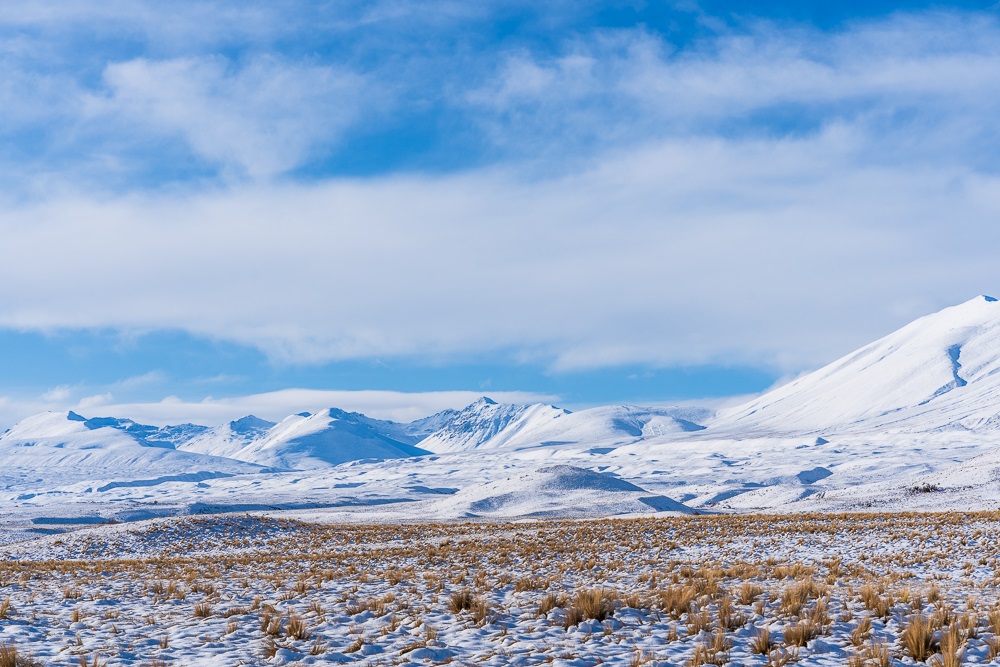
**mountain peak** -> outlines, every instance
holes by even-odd
[[[989,295],[981,294],[965,302],[957,305],[958,308],[969,306],[989,304],[996,303],[998,299]]]
[[[984,295],[920,318],[894,332],[810,374],[797,379],[742,406],[724,411],[717,426],[807,432],[828,430],[883,428],[925,430],[954,425],[969,429],[996,417],[996,395],[1000,393],[1000,309],[995,298]]]
[[[246,415],[246,416],[230,422],[229,426],[232,431],[238,433],[244,433],[255,432],[268,429],[275,425],[275,423],[257,417],[253,415]]]

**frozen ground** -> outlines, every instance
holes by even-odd
[[[38,470],[6,468],[0,474],[5,486],[0,488],[0,543],[110,520],[129,521],[162,516],[233,511],[315,510],[331,520],[350,522],[435,520],[599,517],[663,511],[729,512],[942,509],[994,509],[1000,507],[1000,463],[993,434],[969,432],[958,438],[952,433],[898,434],[886,439],[863,436],[819,438],[813,436],[734,439],[714,438],[708,429],[663,441],[649,440],[617,446],[542,446],[511,451],[478,451],[356,462],[315,470],[257,473],[157,473],[140,475],[120,470],[92,470],[81,480],[80,472],[42,480]]]
[[[966,663],[990,663],[1000,647],[996,513],[952,514],[753,515],[540,522],[335,525],[251,514],[169,519],[92,527],[64,535],[43,537],[0,548],[0,645],[19,652],[23,664],[78,665],[81,659],[108,665],[253,665],[355,663],[370,665],[592,665],[779,664],[791,658],[804,665],[903,664],[957,649]]]

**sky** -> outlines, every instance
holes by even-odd
[[[385,418],[411,419],[488,394],[501,400],[551,402],[573,408],[604,403],[729,402],[823,365],[927,313],[1000,289],[1000,8],[992,2],[530,2],[508,1],[176,2],[64,1],[0,6],[0,427],[47,409],[168,421],[219,422],[252,411],[267,418],[334,405]]]

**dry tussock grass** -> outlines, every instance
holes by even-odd
[[[901,636],[901,642],[908,655],[918,662],[924,662],[935,651],[934,629],[930,620],[918,613],[911,617]]]
[[[929,663],[934,667],[957,667],[962,664],[964,650],[965,640],[957,625],[953,625],[948,628],[947,632],[943,633],[940,644],[940,654],[933,657]]]
[[[96,606],[99,596],[115,597],[132,605],[148,637],[165,637],[166,623],[177,622],[177,603],[191,597],[194,604],[181,604],[189,621],[226,629],[226,636],[251,637],[266,653],[290,642],[300,652],[360,650],[366,641],[397,638],[423,614],[448,611],[460,625],[502,637],[522,609],[537,610],[537,627],[574,626],[588,619],[603,623],[625,612],[664,628],[668,643],[682,645],[691,664],[715,664],[732,650],[730,633],[741,633],[744,651],[766,656],[769,665],[791,661],[816,637],[831,632],[831,614],[842,622],[843,641],[855,647],[854,664],[887,665],[889,645],[871,640],[887,636],[908,657],[953,665],[971,641],[995,658],[1000,648],[1000,609],[993,586],[1000,582],[998,562],[981,554],[999,514],[900,514],[879,521],[870,515],[726,516],[574,522],[529,522],[515,526],[474,523],[403,525],[330,526],[256,519],[252,541],[237,518],[191,519],[132,533],[140,544],[176,544],[170,553],[138,550],[135,558],[94,557],[85,537],[67,536],[58,559],[0,561],[0,620],[51,616],[68,626],[74,619],[103,627],[110,633],[136,633],[124,619]],[[335,644],[323,630],[342,616],[351,617],[351,645]],[[905,544],[903,549],[855,550],[860,543]],[[197,534],[209,525],[218,543],[207,549]],[[778,619],[785,627],[780,644],[765,628]],[[801,557],[800,548],[827,554],[821,561]],[[606,641],[620,640],[612,625],[604,625]],[[639,649],[628,658],[650,662]],[[361,628],[379,618],[374,634]],[[928,533],[938,538],[932,545],[920,541]],[[102,553],[129,553],[128,549],[105,548]],[[932,637],[942,635],[939,658]],[[227,619],[240,619],[230,632]]]

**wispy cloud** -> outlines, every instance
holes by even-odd
[[[279,391],[222,399],[207,398],[203,401],[191,402],[170,398],[154,403],[121,404],[113,403],[104,404],[99,408],[109,414],[126,415],[136,420],[156,424],[177,423],[183,421],[215,425],[250,414],[276,421],[303,410],[315,412],[331,407],[359,412],[375,418],[406,422],[421,418],[448,408],[461,409],[478,399],[481,394],[467,391],[419,392],[371,391],[334,391],[303,389],[288,389]],[[558,400],[557,396],[525,392],[497,392],[490,395],[500,401],[518,403],[553,402]]]
[[[115,416],[155,425],[194,423],[213,426],[250,414],[266,419],[278,421],[292,414],[304,411],[316,412],[332,407],[359,412],[375,418],[407,422],[447,409],[461,409],[479,398],[481,393],[466,391],[411,392],[379,391],[332,391],[305,389],[287,389],[279,391],[218,399],[209,397],[199,401],[186,401],[171,396],[160,401],[131,403],[117,402],[111,393],[96,394],[70,400],[68,392],[51,392],[37,398],[0,397],[0,428],[7,428],[20,419],[46,410],[61,411],[72,409],[86,416]],[[489,395],[499,401],[516,403],[557,402],[558,396],[527,392],[494,392]]]
[[[156,61],[140,59],[108,65],[103,75],[109,94],[89,98],[89,117],[104,116],[119,119],[120,128],[144,137],[181,138],[197,156],[225,168],[255,178],[277,175],[300,165],[307,159],[332,145],[358,117],[362,110],[374,107],[373,99],[378,97],[375,83],[367,84],[361,75],[334,67],[287,62],[274,57],[259,57],[238,65],[221,57]]]
[[[67,385],[61,385],[44,392],[40,397],[43,402],[55,404],[68,401],[72,397],[73,393],[72,388]]]
[[[483,86],[466,92],[464,101],[480,112],[478,118],[493,139],[522,153],[539,149],[563,150],[567,147],[599,149],[675,136],[778,136],[822,131],[823,126],[839,122],[875,129],[917,151],[914,140],[922,130],[947,129],[949,140],[958,139],[969,149],[974,141],[993,140],[984,122],[1000,106],[1000,24],[993,15],[940,12],[906,15],[855,24],[830,34],[808,26],[780,26],[760,20],[678,51],[660,36],[641,30],[609,31],[569,40],[560,52],[537,54],[521,49],[506,54]],[[926,136],[928,146],[940,151],[945,147],[933,136]]]
[[[998,111],[1000,25],[994,13],[922,12],[854,22],[828,33],[809,26],[749,20],[679,47],[662,35],[645,28],[555,31],[566,12],[557,8],[537,21],[552,23],[547,40],[487,39],[480,27],[503,13],[504,3],[481,5],[474,10],[443,2],[433,12],[405,2],[282,9],[251,3],[183,3],[167,16],[154,4],[128,3],[116,11],[79,1],[54,10],[0,13],[0,34],[9,34],[0,82],[2,130],[23,153],[4,167],[49,180],[55,171],[76,180],[104,169],[114,185],[129,184],[128,171],[169,182],[179,175],[271,177],[304,167],[317,168],[339,150],[365,150],[343,138],[392,136],[412,122],[432,133],[420,141],[402,140],[397,151],[415,144],[470,156],[477,163],[545,158],[549,169],[574,169],[575,161],[654,140],[695,136],[780,136],[817,132],[829,124],[848,123],[888,136],[893,157],[904,151],[955,155],[956,146],[982,160],[996,140],[983,124]],[[359,159],[340,154],[341,164]],[[872,152],[884,152],[884,140]]]

